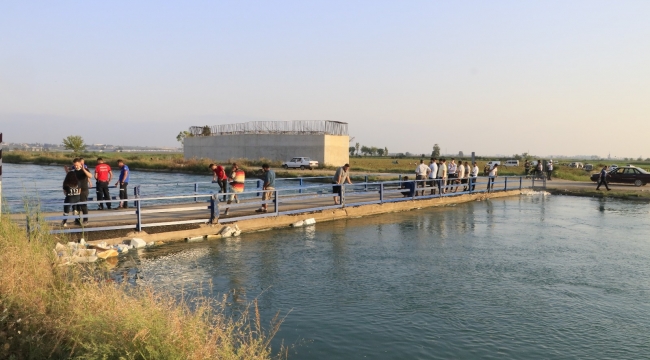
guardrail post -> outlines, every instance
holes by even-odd
[[[473,180],[474,178],[470,176],[468,179],[468,192],[471,194],[473,192],[472,185],[474,181]]]
[[[384,200],[384,182],[380,183],[379,193],[380,197],[380,204],[383,204]]]
[[[299,193],[301,194],[303,193],[303,189],[302,189],[304,184],[303,179],[304,178],[299,178]]]
[[[341,194],[340,199],[341,207],[344,207],[345,205],[345,184],[341,184]]]
[[[507,191],[507,184],[508,178],[506,177],[504,177],[504,191]]]
[[[199,186],[198,182],[194,184],[194,191],[196,195],[198,192]],[[194,199],[195,202],[198,202],[198,198],[196,196]]]
[[[135,201],[136,209],[136,229],[138,232],[142,231],[142,226],[141,207],[141,201]]]
[[[278,191],[277,189],[275,190],[274,191],[274,208],[276,216],[280,215],[279,214],[279,210]]]
[[[257,181],[257,188],[258,190],[263,188],[263,180],[259,179]],[[259,191],[256,195],[257,197],[261,196],[261,194]]]
[[[522,190],[522,178],[520,175],[519,180],[519,190]]]
[[[400,173],[398,176],[398,179],[401,183],[402,179],[402,175]]]
[[[365,185],[364,191],[366,191],[367,193],[368,189],[368,175],[365,175],[364,181]]]

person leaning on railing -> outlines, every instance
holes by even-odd
[[[402,191],[401,194],[405,197],[412,197],[415,195],[415,191],[416,185],[414,181],[409,181],[409,180],[408,176],[404,176],[403,180],[401,183],[400,189],[408,189],[408,191]]]
[[[487,188],[489,192],[490,191],[493,189],[494,183],[495,180],[498,175],[498,164],[495,164],[491,170],[490,169],[488,180],[488,184]]]
[[[220,188],[220,193],[227,193],[227,187],[228,177],[223,166],[214,164],[209,164],[209,168],[213,173],[213,177],[212,182],[218,184]],[[225,196],[223,200],[225,201]]]
[[[335,205],[340,205],[340,199],[342,195],[342,185],[347,181],[348,184],[352,184],[349,174],[350,164],[346,164],[343,166],[338,168],[333,178],[332,183],[336,185],[333,186],[333,193],[339,195],[334,197],[334,201]]]
[[[236,163],[233,163],[232,166],[230,178],[231,191],[233,192],[227,202],[227,204],[231,204],[233,200],[234,201],[239,204],[239,199],[236,193],[243,193],[245,186],[245,172],[241,169],[240,169]],[[226,208],[224,215],[229,215],[229,208]]]

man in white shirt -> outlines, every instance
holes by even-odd
[[[476,162],[473,162],[473,163],[470,174],[470,179],[469,179],[471,186],[471,191],[474,191],[475,187],[475,183],[476,183],[479,170],[479,169]]]
[[[461,162],[461,164],[457,167],[457,178],[455,181],[455,182],[457,185],[454,190],[454,192],[457,192],[458,186],[462,181],[462,180],[465,176],[465,169]]]
[[[436,179],[438,174],[438,168],[437,159],[435,158],[431,158],[431,161],[429,167],[430,170],[429,175],[429,187],[430,185],[432,187],[431,191],[431,195],[435,195],[435,189],[437,185]]]
[[[421,187],[424,188],[426,184],[425,183],[425,182],[430,170],[428,166],[425,164],[423,159],[421,159],[419,164],[416,168],[415,170],[417,187]],[[424,190],[421,191],[421,196],[423,196],[424,192]],[[417,196],[417,191],[416,194]]]

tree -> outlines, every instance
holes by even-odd
[[[374,146],[370,147],[370,152],[372,156],[373,156],[378,153],[378,148]]]
[[[385,146],[384,151],[385,156],[388,156],[389,154],[387,147],[386,148]]]
[[[74,154],[78,154],[86,150],[86,145],[82,137],[77,135],[71,135],[63,139],[63,144],[64,148],[68,150],[72,150]]]
[[[377,152],[380,157],[383,156],[384,156],[384,149],[380,148],[376,150],[378,151]]]
[[[176,140],[182,144],[180,145],[184,145],[184,142],[185,138],[194,136],[188,131],[182,131],[177,135]]]
[[[361,144],[357,142],[355,145],[356,153],[358,155],[359,155],[360,145]]]
[[[355,149],[355,147],[351,146],[350,145],[349,150],[350,155],[354,155]]]
[[[458,157],[463,158],[464,156],[464,155],[463,151],[459,151]]]
[[[211,134],[211,130],[209,126],[207,125],[205,125],[202,130],[202,136],[210,136]]]
[[[370,152],[370,148],[366,146],[362,146],[361,148],[361,152],[365,155],[369,154]]]
[[[437,158],[441,157],[440,156],[440,146],[437,144],[436,144],[433,146],[432,157]]]

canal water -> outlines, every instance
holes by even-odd
[[[226,293],[233,306],[258,298],[263,318],[268,321],[277,311],[288,314],[273,344],[292,345],[289,359],[504,359],[557,359],[582,358],[637,359],[650,357],[650,205],[644,203],[536,194],[532,195],[323,223],[311,227],[293,228],[246,234],[240,237],[199,243],[173,243],[123,258],[115,272],[137,274],[135,282],[187,297],[201,295],[219,298]]]

